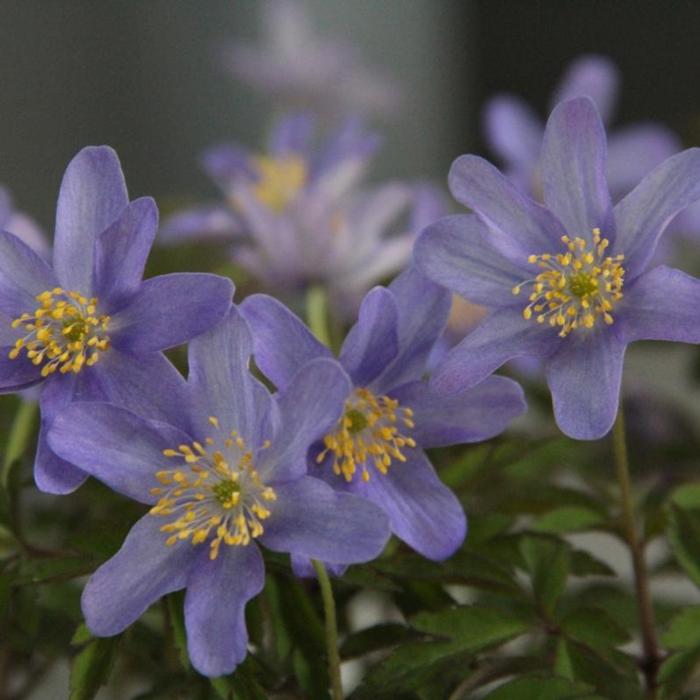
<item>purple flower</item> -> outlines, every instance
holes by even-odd
[[[542,201],[542,183],[538,160],[544,135],[544,123],[526,102],[515,96],[506,94],[491,98],[484,110],[484,131],[490,148],[504,164],[504,172],[524,194]],[[609,137],[607,169],[608,183],[613,202],[616,202],[633,189],[647,173],[681,148],[678,138],[668,129],[657,123],[649,122],[636,124],[618,130]],[[614,112],[619,86],[619,70],[606,56],[584,55],[575,60],[568,68],[561,83],[553,94],[549,109],[554,108],[559,102],[576,97],[589,97],[594,101],[605,124],[610,122]]]
[[[244,615],[246,602],[261,591],[264,583],[264,564],[257,542],[272,550],[333,562],[363,562],[378,556],[390,534],[382,511],[358,496],[338,494],[320,480],[307,476],[305,458],[309,445],[333,425],[341,413],[350,381],[335,361],[320,359],[308,364],[293,377],[283,391],[273,396],[248,371],[252,342],[247,326],[233,306],[225,322],[189,343],[189,381],[178,378],[168,394],[174,410],[166,422],[155,412],[152,420],[112,404],[75,402],[56,418],[48,436],[53,450],[126,496],[151,506],[150,511],[135,524],[119,552],[96,571],[83,591],[82,607],[89,630],[98,637],[119,634],[162,595],[186,587],[185,614],[189,654],[195,668],[209,677],[229,673],[246,657],[248,641]],[[172,378],[157,370],[134,395],[160,391],[161,384]]]
[[[643,339],[671,340],[696,343],[700,340],[700,281],[677,270],[662,266],[646,270],[662,233],[675,214],[700,197],[700,149],[691,149],[671,157],[646,176],[634,190],[613,207],[606,182],[606,143],[604,129],[592,100],[579,97],[560,104],[553,112],[546,128],[541,158],[545,207],[521,194],[496,168],[477,156],[465,155],[455,160],[448,178],[453,196],[476,214],[447,217],[427,228],[416,243],[415,263],[431,279],[488,308],[490,313],[447,357],[432,379],[437,389],[458,392],[477,383],[513,357],[533,355],[543,359],[557,422],[564,433],[578,439],[596,439],[610,430],[617,411],[624,352],[628,343]]]
[[[423,448],[483,440],[502,432],[509,422],[526,409],[520,387],[509,379],[492,377],[478,386],[445,397],[435,392],[425,379],[427,357],[446,322],[450,304],[450,294],[429,282],[411,267],[386,288],[376,287],[363,299],[358,321],[346,338],[338,358],[353,382],[345,395],[345,411],[310,456],[310,473],[319,475],[338,490],[359,494],[379,505],[388,514],[393,532],[420,553],[436,561],[450,556],[464,539],[466,527],[465,515],[457,498],[439,479]],[[244,301],[240,309],[253,329],[255,361],[267,377],[283,392],[304,364],[332,355],[289,310],[273,298],[255,294]]]
[[[224,52],[224,66],[237,78],[260,92],[292,106],[311,108],[330,115],[352,112],[388,114],[395,111],[400,101],[400,95],[396,85],[373,67],[365,66],[357,49],[342,41],[326,39],[315,34],[303,3],[296,0],[267,0],[262,6],[264,39],[260,46],[240,41]]]
[[[115,152],[107,147],[88,147],[79,152],[66,169],[59,195],[52,265],[13,234],[0,231],[0,391],[12,392],[43,383],[40,399],[42,419],[35,465],[35,479],[40,489],[54,493],[70,493],[86,479],[85,473],[55,455],[47,446],[45,434],[52,421],[72,399],[126,401],[132,387],[137,386],[166,362],[160,351],[184,342],[219,323],[230,306],[233,290],[231,281],[213,275],[197,274],[166,275],[142,281],[144,266],[157,229],[157,208],[151,197],[129,201],[121,168]],[[176,380],[172,378],[144,401],[163,419],[173,411],[167,388]]]
[[[46,258],[50,257],[50,248],[45,234],[35,220],[27,214],[16,209],[9,191],[4,187],[0,186],[0,230],[9,232],[15,235],[35,251]]]
[[[391,183],[359,191],[357,185],[379,143],[376,135],[365,131],[357,121],[349,120],[320,148],[314,141],[313,123],[307,114],[295,114],[282,120],[272,134],[267,155],[254,155],[235,145],[218,146],[205,153],[203,166],[225,196],[224,205],[210,205],[177,215],[164,224],[161,240],[168,242],[207,236],[234,241],[233,258],[268,287],[284,294],[298,294],[311,285],[323,283],[328,289],[334,304],[343,312],[353,314],[363,295],[372,285],[402,269],[410,258],[414,235],[407,225],[399,228],[395,222],[408,210],[414,190],[402,184]],[[421,188],[416,203],[416,221],[424,222],[423,213],[431,209],[435,197]]]

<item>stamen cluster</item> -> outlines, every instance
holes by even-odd
[[[405,462],[404,447],[412,448],[416,446],[415,440],[401,432],[401,426],[410,429],[415,428],[412,409],[400,406],[398,401],[387,396],[376,396],[367,388],[357,388],[350,399],[346,401],[344,414],[340,419],[336,430],[323,438],[325,448],[317,457],[317,463],[321,463],[329,453],[333,455],[333,471],[350,482],[360,466],[363,481],[369,481],[370,475],[366,464],[371,461],[379,472],[385,475],[394,460]]]
[[[40,306],[32,313],[25,313],[12,321],[12,329],[23,327],[28,334],[17,340],[9,354],[10,359],[16,359],[24,348],[32,363],[38,366],[47,359],[41,370],[41,376],[46,377],[58,371],[64,374],[70,372],[77,373],[85,366],[92,366],[99,360],[100,352],[109,349],[109,337],[105,334],[110,320],[109,316],[96,314],[98,299],[86,297],[75,291],[66,291],[58,287],[39,294],[36,298]]]
[[[538,323],[547,323],[553,327],[559,327],[559,337],[565,337],[572,331],[581,327],[591,329],[600,317],[608,326],[614,322],[611,312],[615,304],[623,297],[622,290],[625,271],[622,265],[624,255],[604,256],[610,242],[601,236],[600,230],[596,228],[593,232],[592,250],[587,241],[579,237],[572,239],[568,236],[562,236],[562,242],[566,245],[567,253],[532,255],[527,259],[529,263],[536,264],[543,270],[533,279],[520,283],[513,288],[513,294],[518,295],[524,285],[533,284],[528,304],[523,311],[523,317],[528,320],[534,317]]]
[[[163,451],[164,456],[184,462],[181,466],[156,472],[156,477],[163,486],[151,489],[151,494],[159,496],[159,501],[150,511],[151,515],[162,516],[176,515],[175,519],[160,528],[162,532],[173,533],[165,540],[168,546],[190,538],[193,545],[203,543],[213,534],[210,544],[210,559],[216,559],[221,545],[245,546],[265,532],[262,523],[272,512],[263,504],[277,500],[273,488],[264,485],[254,467],[252,451],[246,448],[243,438],[234,430],[218,441],[210,437],[205,438],[205,446],[196,441],[190,445],[184,444]],[[216,429],[220,430],[219,420],[213,416],[208,419]],[[268,441],[262,447],[270,446]]]
[[[290,156],[278,159],[261,156],[255,159],[259,179],[254,188],[255,195],[257,199],[271,209],[279,213],[285,209],[296,197],[305,184],[307,176],[307,169],[304,160],[297,156]]]

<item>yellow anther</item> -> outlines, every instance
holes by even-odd
[[[257,199],[265,205],[276,212],[282,212],[297,196],[306,183],[307,177],[307,169],[304,160],[297,156],[289,156],[276,159],[262,156],[254,160],[258,173],[258,180],[253,190]]]

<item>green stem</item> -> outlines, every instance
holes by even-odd
[[[8,484],[10,469],[15,462],[20,459],[26,449],[29,440],[33,432],[34,425],[34,421],[37,411],[37,404],[32,401],[20,400],[20,404],[15,416],[12,424],[2,465],[2,471],[0,475],[0,484],[5,490]]]
[[[319,341],[328,347],[332,345],[328,325],[328,319],[327,296],[322,286],[315,285],[308,288],[306,299],[306,307],[307,321],[310,329]]]
[[[338,639],[335,604],[330,580],[322,562],[311,560],[317,575],[322,595],[325,617],[325,631],[329,674],[331,682],[332,696],[333,700],[343,700],[343,694],[340,669],[340,659],[338,651]]]
[[[629,462],[626,443],[624,417],[622,407],[620,407],[613,429],[613,445],[618,483],[620,488],[624,534],[631,553],[642,640],[643,656],[641,667],[646,681],[648,700],[655,700],[658,684],[657,675],[661,659],[657,639],[655,617],[650,591],[649,577],[644,558],[644,546],[638,535],[631,492],[629,470]]]

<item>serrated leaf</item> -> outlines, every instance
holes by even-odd
[[[700,514],[682,509],[672,504],[671,509],[668,537],[672,548],[678,562],[696,585],[700,587]]]
[[[559,533],[578,532],[592,529],[605,523],[605,518],[597,511],[582,506],[566,506],[549,511],[537,519],[533,525],[534,529],[542,532]]]
[[[669,628],[662,636],[663,646],[673,650],[687,650],[700,646],[700,606],[692,606],[683,610],[671,620]]]
[[[569,552],[566,544],[553,539],[528,536],[522,539],[520,545],[520,550],[530,575],[534,596],[538,603],[546,614],[551,615],[554,610],[561,595],[565,589],[569,564]]]
[[[630,634],[602,609],[593,607],[580,607],[559,622],[563,631],[571,638],[584,643],[596,649],[619,646],[630,640]]]
[[[485,700],[606,700],[600,696],[595,694],[590,686],[563,678],[552,676],[535,676],[513,680],[507,683],[486,696]]]
[[[101,686],[106,683],[115,658],[119,637],[97,638],[89,642],[74,659],[70,675],[70,700],[92,700]]]

